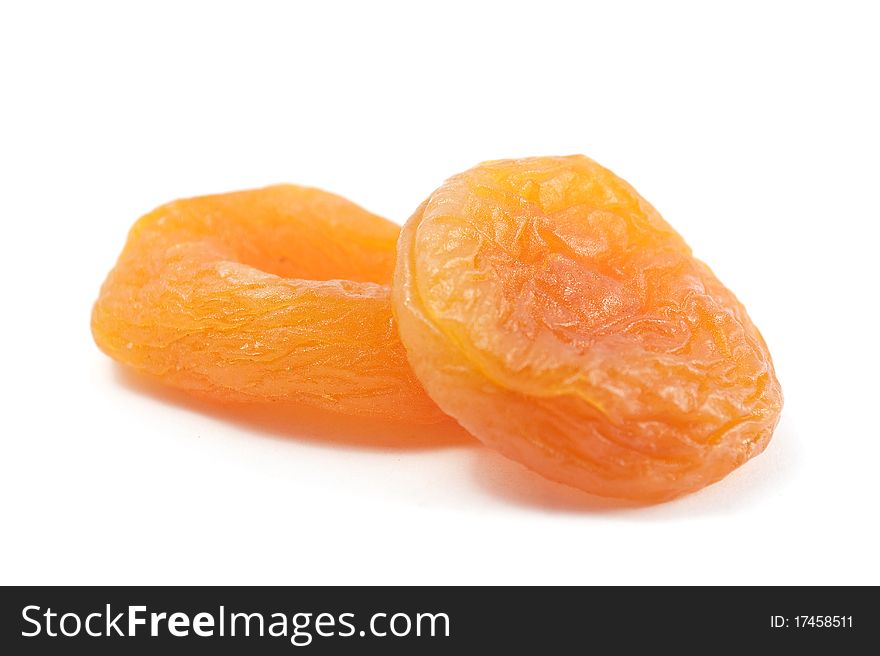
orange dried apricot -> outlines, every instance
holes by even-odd
[[[417,210],[401,232],[393,290],[394,309],[409,360],[432,399],[480,440],[545,476],[599,495],[654,503],[693,491],[720,479],[766,447],[778,419],[783,399],[766,344],[736,297],[693,254],[679,234],[626,182],[585,156],[490,161],[449,179]]]
[[[282,185],[261,189],[186,199],[166,204],[136,221],[118,262],[105,281],[91,316],[95,343],[111,357],[166,384],[219,402],[280,402],[303,403],[348,414],[424,422],[440,421],[444,416],[426,395],[411,371],[392,316],[389,285],[393,269],[398,226],[338,196],[312,188]]]

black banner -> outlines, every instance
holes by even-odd
[[[433,654],[480,647],[538,653],[609,651],[628,653],[648,646],[677,653],[701,653],[738,648],[754,650],[806,647],[844,653],[876,643],[878,620],[877,588],[826,587],[758,588],[678,587],[465,588],[453,587],[209,587],[187,588],[151,587],[15,587],[2,589],[0,652],[7,654],[87,653],[91,654],[172,653],[333,653]]]

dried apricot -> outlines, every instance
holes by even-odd
[[[319,190],[289,185],[194,198],[169,203],[139,219],[132,229],[120,258],[102,288],[92,314],[92,332],[99,347],[118,361],[167,384],[221,402],[281,402],[304,403],[348,414],[432,422],[444,418],[412,374],[392,316],[389,285],[394,263],[398,226],[340,197]]]
[[[431,397],[481,441],[546,476],[599,495],[653,502],[672,498],[715,482],[766,447],[781,411],[782,396],[766,344],[739,301],[692,252],[677,232],[626,182],[588,158],[573,156],[491,161],[448,179],[416,212],[401,232],[393,291],[395,312],[411,364]]]

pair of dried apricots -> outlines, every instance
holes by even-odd
[[[450,415],[481,441],[547,477],[599,495],[654,503],[697,490],[719,479],[764,449],[778,420],[783,399],[766,344],[739,301],[691,251],[685,242],[629,184],[585,156],[493,160],[449,179],[420,206],[402,229],[333,194],[291,185],[175,201],[141,218],[133,227],[118,262],[105,281],[91,318],[95,342],[114,359],[175,387],[223,402],[296,402],[350,414],[431,423]]]

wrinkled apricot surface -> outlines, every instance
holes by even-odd
[[[394,305],[402,337],[415,372],[437,404],[483,442],[546,476],[599,495],[654,503],[698,489],[721,478],[766,447],[778,419],[783,400],[767,347],[739,301],[691,251],[684,241],[628,183],[586,157],[572,156],[487,162],[446,181],[412,216],[400,236],[394,286]]]
[[[141,218],[132,228],[121,256],[104,283],[92,314],[92,330],[97,345],[117,361],[172,386],[221,402],[280,402],[303,403],[349,414],[432,422],[444,417],[425,394],[410,369],[392,317],[389,285],[393,269],[398,226],[339,197],[316,189],[281,184],[262,189],[187,199],[170,203]]]

